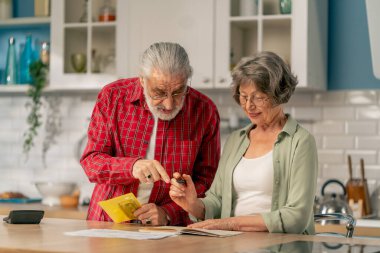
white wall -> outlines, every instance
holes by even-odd
[[[290,113],[315,136],[319,152],[319,187],[329,178],[337,178],[345,182],[348,177],[347,155],[351,154],[354,167],[354,176],[359,178],[359,159],[364,158],[369,187],[373,197],[374,205],[378,206],[377,202],[377,193],[380,187],[380,90],[369,90],[365,91],[348,91],[313,93],[296,93],[286,107],[286,111]],[[65,180],[78,182],[82,190],[82,198],[91,195],[92,185],[88,183],[75,154],[78,142],[85,133],[96,97],[96,93],[83,95],[72,93],[53,98],[60,103],[59,112],[62,122],[62,132],[57,138],[57,143],[52,145],[47,153],[46,168],[44,168],[42,160],[42,144],[45,133],[42,127],[35,146],[26,162],[22,150],[23,134],[26,128],[25,120],[27,115],[25,104],[28,97],[21,95],[0,95],[0,146],[2,150],[0,154],[0,191],[20,191],[32,197],[37,197],[38,193],[32,182],[40,180]],[[229,90],[204,90],[203,92],[210,96],[218,106],[222,120],[222,140],[224,141],[229,132],[229,116],[235,112],[244,117],[240,109],[231,98]],[[44,107],[44,116],[48,108]]]

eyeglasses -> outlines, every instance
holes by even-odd
[[[158,100],[162,101],[166,99],[170,96],[174,99],[173,100],[180,98],[181,98],[186,95],[189,91],[189,90],[188,86],[186,86],[183,91],[177,92],[170,95],[167,93],[153,95],[147,94],[154,100]]]
[[[238,98],[241,106],[245,106],[249,100],[251,107],[253,103],[254,104],[259,107],[264,105],[265,102],[269,100],[270,99],[266,97],[252,96],[247,96],[239,94],[236,94],[234,97]]]
[[[191,81],[190,78],[185,86],[184,86],[182,91],[180,91],[173,93],[170,95],[168,93],[164,92],[160,94],[155,94],[151,95],[148,91],[148,95],[152,98],[151,99],[158,101],[163,101],[166,99],[170,96],[174,99],[172,100],[175,100],[183,97],[188,94],[190,89],[189,88],[191,85]]]

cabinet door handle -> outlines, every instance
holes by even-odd
[[[220,78],[219,81],[219,83],[225,83],[227,81],[226,78]]]

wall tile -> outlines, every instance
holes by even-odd
[[[292,116],[299,121],[308,121],[313,122],[322,120],[322,109],[319,107],[307,107],[301,106],[303,107],[295,107],[293,111],[292,112]]]
[[[356,148],[359,149],[375,149],[379,150],[380,148],[380,136],[374,137],[376,136],[370,136],[366,137],[360,136],[358,137],[357,138],[357,144]]]
[[[67,142],[72,145],[76,145],[81,138],[87,136],[87,128],[82,131],[73,131],[67,134],[66,139]]]
[[[323,185],[327,180],[332,179],[337,179],[340,181],[344,184],[348,179],[348,171],[345,165],[343,164],[329,164],[322,167],[322,177]]]
[[[12,131],[12,129],[10,130],[6,130],[0,131],[0,142],[2,146],[6,146],[15,141],[15,140],[20,141],[22,136],[22,134],[21,133]]]
[[[373,90],[371,91],[347,91],[346,94],[346,104],[359,105],[366,105],[377,104],[377,92]]]
[[[344,161],[344,151],[342,150],[329,150],[323,149],[325,150],[318,150],[318,157],[319,163],[324,164],[342,164]]]
[[[40,198],[41,196],[41,195],[38,190],[34,182],[25,182],[23,181],[18,183],[18,187],[19,191],[31,198]]]
[[[367,106],[365,107],[358,107],[357,110],[357,114],[356,118],[359,120],[366,120],[371,119],[376,120],[380,120],[380,106]]]
[[[86,175],[83,170],[83,169],[80,168],[80,166],[76,165],[76,169],[75,170],[73,169],[67,170],[69,169],[59,171],[59,176],[62,180],[72,182],[88,182],[88,179]]]
[[[0,169],[1,173],[4,169],[12,169],[17,167],[17,166],[15,162],[19,158],[10,151],[12,150],[4,150],[0,156]],[[3,178],[4,174],[3,176],[2,174],[0,178]]]
[[[18,189],[18,184],[17,182],[7,181],[4,177],[1,181],[0,188],[0,193],[3,192],[13,191],[17,191]]]
[[[93,110],[94,104],[77,104],[70,107],[69,108],[69,114],[68,114],[70,118],[76,118],[83,119],[90,118]]]
[[[11,123],[12,129],[13,131],[17,131],[19,134],[23,135],[26,130],[28,129],[27,119],[26,117],[24,118],[18,117],[13,119],[12,119]]]
[[[368,179],[373,179],[380,180],[380,165],[376,165],[378,164],[374,165],[365,165],[365,177]]]
[[[313,101],[313,97],[314,95],[310,93],[306,93],[300,92],[296,90],[296,91],[290,99],[288,103],[286,104],[289,106],[312,106]]]
[[[25,107],[25,105],[26,103],[31,101],[31,98],[29,97],[23,96],[21,97],[17,96],[13,96],[15,97],[11,97],[11,104],[12,102],[11,106],[14,107]]]
[[[217,106],[224,105],[230,106],[233,105],[237,105],[232,96],[232,91],[229,89],[202,89],[199,91],[211,99]]]
[[[54,167],[46,168],[41,167],[39,168],[34,170],[34,181],[37,182],[56,182],[63,181],[64,179],[60,177],[59,169],[56,169],[57,167],[52,168]]]
[[[299,124],[309,132],[312,133],[313,131],[313,124],[311,122],[305,121],[301,121],[297,120]]]
[[[314,104],[317,105],[327,106],[336,105],[340,105],[344,104],[345,100],[345,92],[337,91],[332,91],[330,92],[326,92],[316,93],[314,97]]]
[[[320,121],[322,122],[318,122],[314,123],[313,129],[313,133],[317,134],[334,135],[341,135],[345,130],[345,126],[344,122],[326,121]]]
[[[323,137],[323,148],[328,149],[351,149],[355,147],[355,138],[352,136],[327,136]]]
[[[0,115],[0,122],[1,122],[0,126],[0,130],[1,132],[4,131],[9,131],[13,130],[12,125],[12,121],[8,118],[10,117]]]
[[[294,115],[293,108],[284,106],[284,108],[283,109],[285,114],[289,114],[293,116]]]
[[[323,119],[326,120],[354,120],[355,118],[355,109],[352,107],[330,107],[326,108],[326,106],[323,110]]]
[[[346,133],[352,135],[365,135],[363,136],[370,135],[375,135],[377,132],[377,122],[373,121],[348,121],[346,124]]]
[[[12,105],[12,97],[5,97],[1,96],[0,99],[0,108],[4,108],[8,107]]]
[[[93,190],[96,184],[88,182],[82,182],[78,183],[78,186],[80,190],[80,202],[83,202],[84,199],[88,199],[91,198]]]

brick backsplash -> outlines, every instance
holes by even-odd
[[[359,162],[361,157],[365,160],[366,172],[373,199],[377,199],[377,194],[380,190],[380,90],[364,91],[297,92],[285,107],[285,111],[292,114],[299,122],[315,136],[318,149],[319,161],[318,195],[320,191],[320,187],[328,178],[337,178],[344,182],[348,179],[347,155],[351,155],[354,167],[354,176],[359,176]],[[77,181],[82,191],[82,197],[90,197],[93,186],[88,181],[78,162],[76,149],[79,141],[86,132],[88,122],[96,97],[96,93],[84,94],[68,93],[60,96],[60,105],[59,109],[62,131],[56,138],[57,144],[52,144],[46,155],[46,168],[42,160],[42,145],[45,134],[44,126],[41,127],[36,143],[27,161],[22,152],[23,134],[27,127],[25,120],[27,113],[25,106],[28,97],[20,95],[0,95],[0,143],[3,150],[0,154],[0,191],[20,191],[35,197],[39,195],[34,186],[34,182],[40,180],[58,180]],[[244,114],[232,99],[229,90],[219,89],[215,90],[200,90],[214,100],[218,107],[222,122],[222,144],[230,132],[229,121],[230,115],[235,114],[244,120]],[[45,117],[48,109],[45,102],[43,110]],[[247,121],[240,120],[244,125]]]

